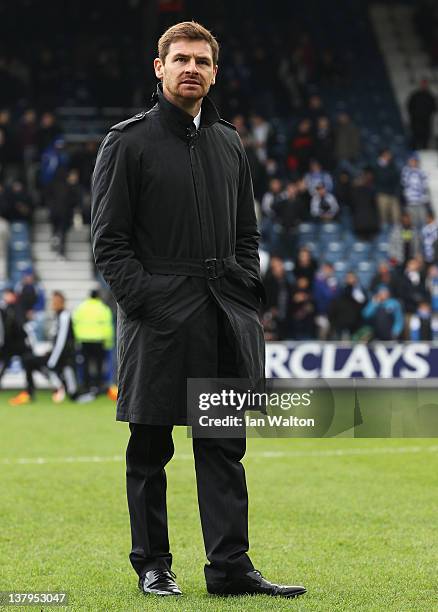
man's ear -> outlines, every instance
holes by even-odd
[[[158,79],[162,79],[164,75],[164,70],[163,63],[160,58],[155,58],[154,61],[154,66],[155,74]]]
[[[218,65],[217,64],[214,68],[213,79],[212,77],[211,85],[214,85],[216,80],[216,77],[218,69]]]

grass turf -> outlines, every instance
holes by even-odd
[[[0,591],[68,591],[70,599],[68,610],[108,611],[173,610],[192,612],[291,610],[334,611],[429,611],[437,609],[436,587],[437,547],[437,448],[434,440],[332,439],[320,440],[250,439],[245,461],[250,498],[250,528],[251,556],[255,566],[273,581],[306,585],[309,593],[293,601],[262,596],[221,599],[207,596],[203,576],[204,553],[197,508],[191,445],[184,428],[175,428],[176,455],[168,467],[169,530],[174,560],[173,568],[184,593],[183,598],[160,600],[146,598],[137,590],[136,578],[129,563],[130,534],[125,492],[123,457],[129,432],[127,425],[114,422],[115,406],[104,398],[88,405],[53,404],[44,392],[34,404],[12,408],[6,403],[11,394],[3,391],[0,398],[0,569]],[[95,462],[89,460],[66,462],[61,458],[97,456],[114,460]],[[47,458],[47,463],[17,463],[17,459]],[[40,606],[25,608],[33,611],[54,609]],[[348,449],[360,450],[360,454],[348,454]]]

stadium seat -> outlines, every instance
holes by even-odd
[[[335,240],[338,241],[341,239],[342,233],[342,226],[338,223],[324,223],[321,224],[319,236],[320,241],[327,243],[327,242]]]
[[[344,256],[344,250],[345,252],[344,244],[340,241],[332,241],[327,244],[324,250],[324,259],[329,262],[333,263],[338,262],[343,260]]]
[[[334,267],[334,272],[338,282],[342,283],[344,281],[346,273],[348,272],[350,268],[349,267],[346,262],[341,260],[342,261],[337,261],[333,263]]]

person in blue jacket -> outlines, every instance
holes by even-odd
[[[370,301],[367,303],[362,312],[364,319],[369,320],[373,329],[375,339],[384,340],[394,340],[399,338],[404,328],[404,320],[402,308],[398,300],[392,297],[389,288],[384,285],[380,285]]]

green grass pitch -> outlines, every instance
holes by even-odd
[[[68,591],[70,599],[68,610],[110,611],[127,612],[145,610],[197,612],[289,610],[332,612],[337,611],[438,611],[436,572],[438,557],[437,519],[438,447],[435,439],[306,439],[250,439],[245,461],[250,498],[250,537],[252,562],[270,579],[283,583],[305,584],[309,593],[295,600],[272,599],[264,596],[221,599],[207,596],[203,576],[204,553],[198,515],[190,441],[184,428],[175,428],[176,454],[168,469],[169,529],[177,579],[185,594],[181,598],[160,600],[142,597],[128,559],[130,539],[124,475],[124,454],[129,432],[128,425],[115,422],[115,405],[104,398],[91,404],[52,404],[47,393],[41,393],[35,404],[12,408],[6,403],[11,394],[3,391],[0,398],[0,591]],[[57,608],[28,607],[17,609],[52,610]]]

